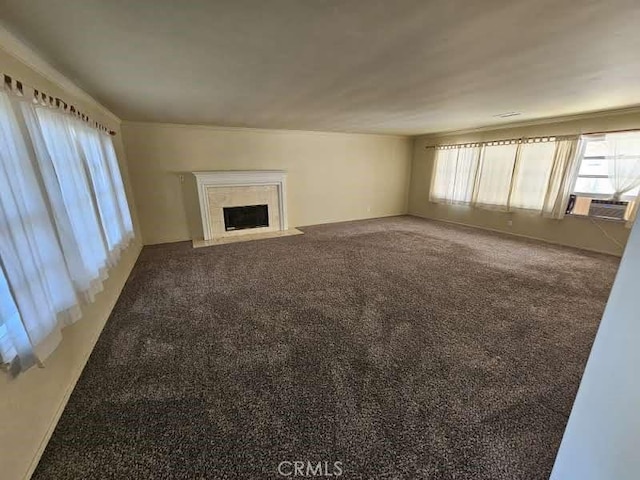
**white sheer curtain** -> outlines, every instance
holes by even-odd
[[[487,143],[482,146],[464,147],[445,147],[437,150],[429,200],[437,202],[470,204],[476,207],[508,211],[515,210],[524,210],[541,213],[556,218],[563,217],[579,163],[577,152],[578,139],[552,138]]]
[[[59,325],[75,320],[80,314],[74,289],[36,172],[34,168],[35,162],[20,129],[8,95],[0,91],[0,184],[4,186],[0,191],[0,257],[3,269],[2,292],[3,317],[0,321],[8,331],[8,337],[15,340],[13,347],[15,352],[24,354],[18,360],[23,363],[22,368],[28,367],[40,346],[40,356],[47,356],[60,340]],[[27,336],[29,340],[29,346],[22,342]],[[17,311],[22,321],[16,322]],[[6,351],[3,355],[4,362],[14,359],[4,358]],[[12,297],[7,298],[8,291]]]
[[[478,180],[474,194],[473,203],[475,206],[507,210],[517,152],[520,144],[512,143],[501,145],[486,145],[483,149],[480,161]]]
[[[32,107],[25,104],[22,108],[26,118],[36,116],[27,122],[40,163],[51,162],[45,170],[54,172],[64,212],[68,220],[74,240],[72,244],[80,257],[79,263],[74,257],[74,266],[78,267],[78,286],[89,300],[93,300],[94,295],[102,289],[102,281],[107,278],[108,249],[97,212],[97,208],[92,192],[91,183],[83,164],[83,159],[71,128],[72,119],[68,116],[47,108]],[[35,112],[29,111],[34,108]]]
[[[112,252],[118,248],[122,236],[120,219],[117,213],[117,207],[115,197],[102,151],[98,132],[91,128],[82,124],[80,120],[72,120],[71,126],[80,147],[84,161],[89,173],[93,196],[100,217],[102,229],[106,241],[107,251]]]
[[[560,219],[564,217],[569,199],[572,192],[575,181],[580,165],[581,154],[584,150],[584,143],[580,144],[579,139],[563,139],[555,141],[555,149],[553,155],[553,162],[547,190],[545,194],[542,210],[544,216],[551,218]]]
[[[11,372],[15,374],[37,363],[37,359],[30,339],[14,300],[4,272],[4,269],[0,268],[0,360],[6,364],[11,364]]]
[[[451,186],[455,179],[457,159],[459,148],[448,148],[446,149],[440,149],[436,150],[435,157],[434,171],[432,177],[432,182],[430,192],[430,201],[446,203],[452,199]]]
[[[511,194],[508,204],[510,208],[542,211],[543,206],[549,183],[549,179],[552,171],[556,146],[556,142],[544,141],[546,142],[525,143],[521,144],[516,163]]]
[[[104,157],[109,173],[113,190],[117,203],[117,212],[119,224],[121,225],[121,237],[119,241],[121,245],[125,245],[134,238],[134,230],[122,177],[120,171],[118,160],[111,136],[101,134],[100,140]]]
[[[640,134],[634,132],[626,134],[605,135],[605,140],[607,147],[607,156],[609,159],[609,179],[615,192],[613,198],[620,201],[621,196],[627,192],[634,189],[640,185],[640,155],[636,152],[640,152]]]
[[[80,299],[92,301],[106,277],[108,266],[114,263],[120,251],[133,236],[133,228],[115,152],[110,137],[90,127],[82,121],[58,110],[35,105],[0,90],[0,184],[4,186],[0,190],[0,356],[3,363],[10,363],[12,372],[16,373],[46,358],[61,341],[61,327],[80,318]]]
[[[110,137],[105,137],[96,130],[84,124],[78,120],[74,120],[71,125],[80,146],[87,167],[89,171],[94,195],[100,216],[103,230],[112,261],[116,261],[122,247],[131,239],[133,229],[131,219],[127,205],[124,189],[117,164],[117,160]]]
[[[69,198],[69,194],[63,196],[63,190],[69,182],[64,169],[56,171],[55,164],[49,154],[36,113],[34,105],[21,102],[21,108],[18,113],[23,115],[24,127],[28,130],[40,174],[51,206],[52,213],[61,243],[62,249],[76,289],[82,296],[89,300],[101,289],[100,271],[92,262],[94,246],[86,244],[83,234],[84,230],[82,222],[74,214],[74,208],[68,208],[69,203],[73,206],[73,202]],[[64,174],[59,179],[58,173]]]
[[[436,166],[429,199],[434,202],[467,204],[471,202],[481,149],[478,145],[441,149],[436,150]]]

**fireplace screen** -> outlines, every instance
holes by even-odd
[[[224,207],[223,209],[225,225],[225,230],[229,231],[252,228],[265,227],[269,227],[268,214],[268,206],[266,205],[258,205],[234,207]]]

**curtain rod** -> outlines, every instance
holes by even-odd
[[[112,136],[116,136],[116,132],[93,120],[87,115],[83,113],[75,106],[66,102],[58,97],[54,97],[32,87],[28,86],[33,93],[33,102],[40,105],[59,109],[74,116],[91,125],[97,129]],[[17,80],[6,74],[3,74],[4,80],[3,84],[6,89],[19,96],[24,97],[26,84],[21,81]]]
[[[619,133],[623,133],[640,132],[640,129],[623,129],[593,132],[587,132],[579,134],[569,135],[551,135],[532,137],[524,137],[501,140],[487,141],[469,142],[457,144],[444,144],[428,145],[424,149],[441,148],[470,147],[474,146],[495,145],[503,145],[522,142],[526,142],[535,143],[545,141],[569,139],[574,139],[582,136],[601,135]]]
[[[505,139],[482,141],[470,142],[455,144],[444,144],[428,145],[424,147],[427,149],[435,149],[439,148],[444,149],[460,147],[477,147],[482,146],[505,145],[520,143],[544,143],[559,140],[577,139],[580,135],[575,135],[551,135],[528,137],[521,137]]]

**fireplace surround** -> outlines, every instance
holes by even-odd
[[[192,172],[196,178],[203,231],[204,241],[214,241],[236,236],[253,235],[260,233],[284,232],[288,230],[286,192],[286,171],[260,170],[258,171],[222,171]],[[249,215],[250,207],[261,206],[261,218],[250,228],[244,225],[252,222],[244,218],[242,227],[228,228],[228,217],[232,212]],[[264,214],[266,209],[266,219]]]

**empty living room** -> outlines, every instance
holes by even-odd
[[[0,0],[0,480],[265,480],[319,478],[371,480],[640,480],[640,220],[640,7],[638,0],[134,0]]]

